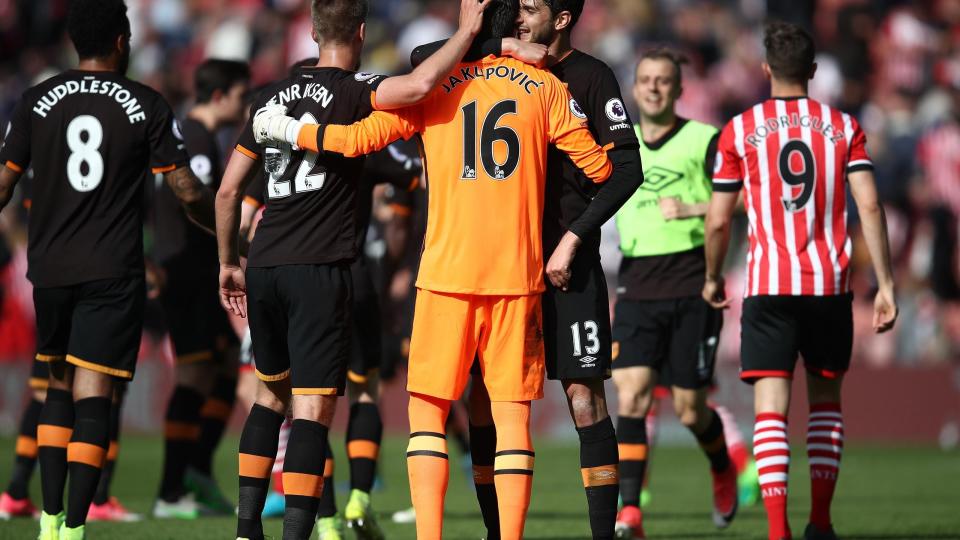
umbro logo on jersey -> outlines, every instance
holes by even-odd
[[[593,367],[596,365],[597,358],[588,355],[581,358],[579,360],[584,368]]]
[[[672,184],[683,179],[684,175],[680,172],[674,171],[658,166],[654,166],[649,169],[644,171],[644,181],[640,189],[654,192],[658,192]]]

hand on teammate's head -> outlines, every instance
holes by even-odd
[[[493,0],[461,0],[461,4],[459,20],[459,27],[461,31],[467,32],[471,35],[475,35],[479,33],[483,24],[483,13]]]

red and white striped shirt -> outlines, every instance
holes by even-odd
[[[849,290],[849,264],[852,246],[847,230],[846,179],[849,172],[872,169],[872,163],[866,149],[866,138],[856,120],[848,114],[812,99],[802,97],[769,99],[737,116],[724,127],[719,140],[713,183],[715,192],[736,192],[745,187],[744,201],[749,220],[749,242],[745,296],[770,295],[809,295],[822,296],[844,294]]]

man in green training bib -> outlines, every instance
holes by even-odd
[[[712,191],[711,175],[719,131],[711,126],[676,116],[675,104],[681,93],[681,58],[667,49],[654,49],[643,54],[638,62],[634,94],[640,110],[640,123],[634,126],[638,137],[645,181],[615,216],[624,258],[620,268],[613,332],[613,379],[619,395],[618,435],[620,484],[623,506],[617,524],[618,538],[644,538],[640,497],[647,460],[648,446],[645,418],[651,406],[658,379],[671,386],[675,409],[682,423],[693,433],[709,460],[713,478],[714,507],[713,520],[718,527],[727,527],[737,511],[737,474],[729,456],[720,417],[707,403],[707,393],[713,378],[714,364],[723,313],[710,307],[700,296],[705,274],[704,219]]]

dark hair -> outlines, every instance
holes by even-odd
[[[197,68],[194,78],[194,86],[196,97],[196,102],[202,104],[210,101],[217,90],[226,93],[238,83],[247,83],[250,79],[250,68],[245,62],[217,59],[208,59]]]
[[[519,0],[493,0],[484,13],[484,21],[476,42],[481,42],[491,38],[496,39],[507,37],[513,37],[516,29],[516,22],[519,12]]]
[[[555,17],[565,10],[571,13],[571,21],[566,30],[572,30],[579,20],[583,10],[584,4],[584,0],[542,0],[545,5],[550,9],[553,16]]]
[[[107,57],[116,50],[116,41],[118,36],[130,34],[130,24],[126,14],[127,8],[123,0],[71,0],[67,18],[67,28],[69,36],[74,45],[80,59]]]
[[[814,40],[808,32],[799,26],[793,24],[781,22],[771,22],[766,25],[764,33],[764,44],[766,51],[766,60],[774,76],[780,80],[797,83],[803,83],[807,81],[812,73],[816,52]]]
[[[676,73],[676,77],[678,85],[682,83],[682,65],[688,64],[688,58],[683,54],[675,50],[665,46],[659,46],[645,51],[641,53],[634,71],[635,76],[640,63],[646,60],[666,60],[673,64]]]
[[[311,7],[313,26],[321,45],[326,42],[344,44],[350,43],[359,28],[366,20],[369,9],[367,0],[312,0]]]

